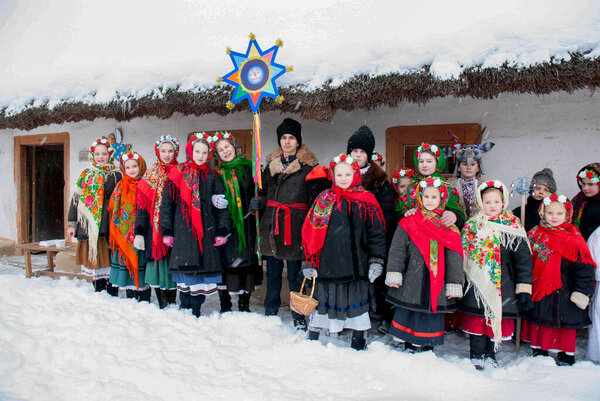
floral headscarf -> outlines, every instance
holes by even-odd
[[[588,178],[593,183],[600,185],[600,163],[592,163],[583,167],[577,174],[577,184],[581,190],[582,185],[582,178]],[[574,210],[574,224],[579,227],[582,214],[584,208],[589,198],[586,197],[582,191],[581,191],[573,198]],[[592,198],[595,200],[600,200],[600,192]]]

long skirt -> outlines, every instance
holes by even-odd
[[[328,329],[330,333],[338,333],[345,329],[351,329],[359,331],[364,331],[370,329],[371,325],[369,315],[369,282],[364,280],[347,283],[327,283],[317,282],[316,291],[316,298],[319,303],[317,307],[310,316],[309,326],[316,328]]]
[[[576,346],[576,329],[553,328],[540,326],[523,319],[522,323],[521,338],[523,341],[530,342],[531,348],[555,352],[564,352],[571,355],[574,355]]]
[[[588,349],[587,352],[588,357],[593,361],[600,362],[600,281],[599,272],[600,268],[596,268],[596,275],[595,290],[594,301],[590,307],[590,316],[593,324],[589,327]]]
[[[394,317],[389,329],[389,333],[400,340],[413,344],[422,346],[427,345],[442,345],[444,342],[444,329],[445,313],[429,313],[413,311],[397,306],[395,309]]]
[[[110,268],[111,264],[110,259],[108,241],[106,238],[99,238],[97,246],[97,259],[95,263],[89,260],[89,244],[87,240],[78,240],[76,252],[76,263],[82,265],[81,268],[82,274],[90,277],[94,280],[105,279],[109,278],[110,274]]]
[[[120,253],[118,249],[114,249],[111,253],[111,265],[109,282],[114,285],[122,289],[137,290],[143,290],[147,285],[145,282],[145,262],[143,252],[138,252],[138,280],[139,288],[136,286],[135,279],[132,273],[131,274],[120,256]]]
[[[493,340],[494,336],[491,326],[488,325],[485,318],[465,313],[462,313],[461,322],[461,329],[466,333],[472,335],[486,335]],[[514,333],[514,319],[502,319],[501,324],[502,340],[510,340]]]
[[[218,283],[222,282],[222,275],[210,276],[197,276],[180,273],[173,273],[173,279],[177,284],[177,288],[180,292],[189,293],[193,296],[204,295],[211,295],[217,293],[217,287]]]
[[[235,268],[226,268],[223,277],[223,282],[218,285],[218,289],[227,291],[231,294],[238,294],[249,293],[259,288],[262,283],[263,275],[263,271],[261,266],[255,265],[254,266],[250,266]]]
[[[169,258],[163,258],[157,261],[150,261],[146,263],[146,269],[145,282],[153,288],[168,289],[176,289],[176,284],[172,278],[172,274],[168,272],[169,266]]]

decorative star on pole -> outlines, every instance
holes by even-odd
[[[248,99],[253,113],[258,113],[260,104],[264,96],[272,98],[280,103],[283,99],[279,94],[275,81],[287,71],[291,71],[293,67],[286,67],[275,62],[278,49],[283,44],[279,39],[276,43],[276,45],[263,52],[255,39],[255,35],[251,34],[247,50],[245,54],[226,49],[229,55],[235,68],[219,80],[236,87],[231,99],[227,106],[233,109],[233,105],[244,99]]]

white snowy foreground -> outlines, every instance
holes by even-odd
[[[531,358],[529,347],[525,346],[516,356],[513,344],[506,344],[499,354],[500,368],[477,372],[468,361],[468,340],[452,334],[447,335],[446,344],[434,353],[411,355],[390,349],[387,338],[373,335],[367,351],[358,352],[348,348],[349,337],[332,338],[323,336],[322,342],[310,343],[292,330],[289,320],[257,314],[228,313],[222,316],[216,313],[218,300],[216,295],[206,303],[203,312],[210,315],[197,319],[173,306],[161,312],[156,305],[110,297],[106,292],[94,293],[89,283],[77,280],[41,278],[25,279],[23,270],[0,262],[0,399],[17,400],[285,400],[390,400],[394,399],[429,400],[437,399],[450,400],[598,400],[600,396],[600,367],[584,360],[585,340],[579,340],[576,366],[558,368],[551,358]],[[260,310],[259,305],[252,304],[253,310]]]

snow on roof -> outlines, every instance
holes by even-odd
[[[285,2],[273,0],[240,1],[158,0],[55,0],[47,2],[4,0],[0,4],[0,109],[5,108],[6,115],[14,115],[30,107],[45,105],[52,107],[67,102],[102,104],[115,100],[153,95],[160,98],[169,87],[181,91],[197,91],[214,87],[216,78],[232,70],[232,64],[225,52],[226,46],[244,53],[248,43],[248,33],[254,33],[263,50],[282,38],[284,45],[277,54],[277,62],[295,68],[278,80],[278,86],[289,87],[301,83],[312,90],[327,82],[336,87],[361,74],[372,76],[409,72],[427,65],[434,77],[444,80],[454,78],[470,66],[497,67],[501,65],[529,66],[555,59],[570,59],[570,52],[587,52],[587,57],[600,57],[600,2],[591,0],[572,1],[512,0],[489,2],[471,0],[445,1],[380,0],[342,1],[305,0],[301,2]]]

